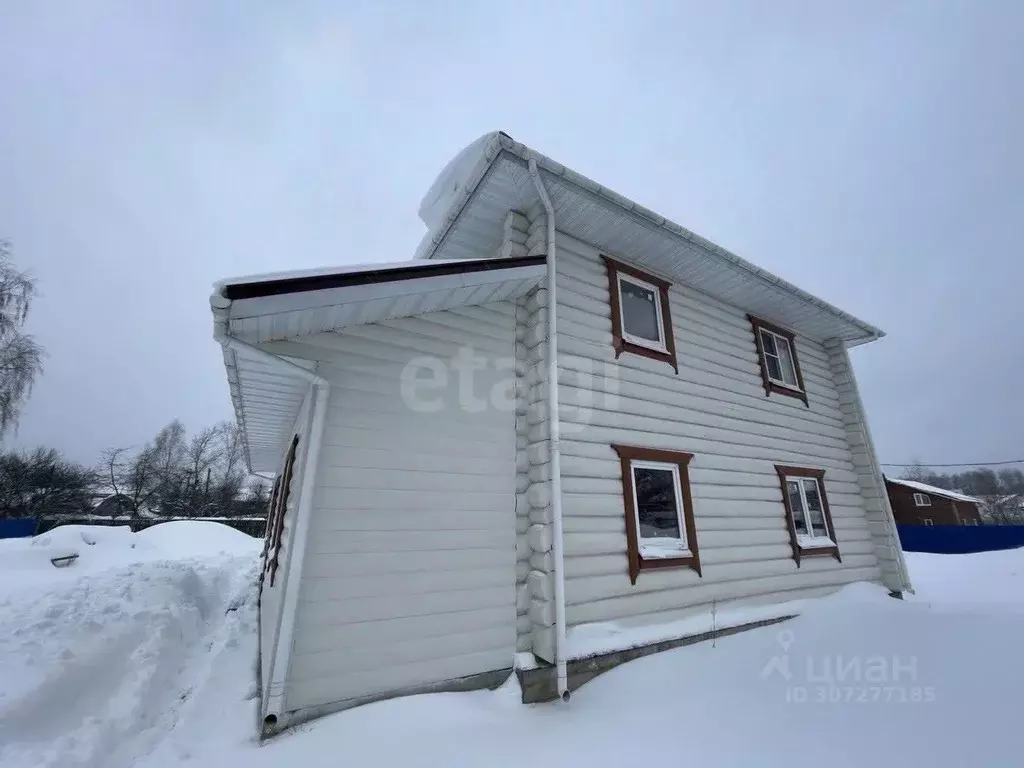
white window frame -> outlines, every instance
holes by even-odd
[[[684,502],[678,464],[661,462],[633,459],[630,464],[633,498],[634,521],[637,538],[637,546],[641,558],[647,559],[671,558],[693,556],[687,538]],[[650,469],[662,471],[670,471],[672,475],[679,537],[675,539],[664,537],[642,539],[639,515],[640,509],[638,504],[636,469]],[[678,542],[674,548],[667,542]],[[645,542],[653,543],[653,546],[645,547]]]
[[[772,376],[767,361],[769,356],[774,357],[778,360],[780,372],[783,368],[783,359],[778,355],[770,355],[762,335],[761,342],[761,352],[764,357],[764,370],[769,381],[779,386],[795,392],[804,392],[800,384],[800,377],[797,372],[796,352],[794,346],[788,338],[762,326],[758,326],[758,333],[772,336],[778,349],[779,343],[784,343],[790,351],[791,371],[795,383],[791,384],[782,379],[778,379]]]
[[[784,476],[785,491],[788,497],[788,482],[796,482],[800,491],[801,503],[804,507],[800,510],[792,509],[794,529],[795,528],[798,514],[802,514],[806,527],[810,534],[803,534],[797,533],[797,542],[802,549],[808,549],[830,547],[837,547],[834,531],[829,530],[829,524],[828,517],[825,513],[825,501],[823,485],[818,477],[790,475],[792,476]],[[825,536],[814,535],[811,523],[809,506],[804,485],[805,480],[814,481],[817,486],[823,526],[825,531]]]
[[[933,519],[929,518],[922,518],[922,524],[927,527],[933,527],[934,523],[933,524]]]
[[[620,271],[616,273],[619,296],[619,319],[623,339],[629,343],[663,353],[668,353],[665,336],[665,328],[663,310],[661,304],[661,289],[657,286],[628,274],[624,274]],[[625,305],[622,288],[623,282],[627,282],[652,292],[655,298],[656,320],[656,325],[659,338],[657,342],[630,334],[627,330],[625,316]]]
[[[915,506],[920,507],[928,506],[932,506],[930,496],[923,493],[915,492],[913,495]]]

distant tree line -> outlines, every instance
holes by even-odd
[[[983,500],[982,515],[987,521],[998,523],[1024,523],[1024,471],[1016,468],[1002,468],[997,471],[990,468],[980,467],[961,472],[948,473],[936,472],[920,463],[904,471],[901,478],[929,484],[942,489],[957,491]]]
[[[189,436],[182,422],[174,420],[142,447],[107,449],[97,467],[88,467],[66,459],[58,450],[46,448],[0,454],[0,518],[55,516],[70,517],[95,514],[112,517],[213,517],[266,516],[270,486],[265,479],[249,475],[245,468],[240,434],[235,424],[225,421]]]

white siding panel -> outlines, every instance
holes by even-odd
[[[860,579],[879,580],[880,570],[862,493],[862,474],[851,451],[850,434],[829,354],[822,343],[797,336],[796,348],[810,404],[777,395],[765,397],[751,326],[744,311],[706,296],[691,286],[674,284],[669,293],[679,373],[664,363],[624,352],[617,360],[612,346],[607,274],[597,252],[579,241],[560,235],[558,256],[560,384],[567,621],[570,626],[599,621],[662,622],[714,603],[749,603],[808,596]],[[629,584],[620,466],[612,442],[694,453],[689,472],[703,576],[690,569],[641,570],[636,585]],[[807,557],[799,568],[794,563],[775,463],[825,469],[825,484],[843,560]]]
[[[279,342],[279,350],[318,360],[318,372],[331,380],[331,391],[297,618],[295,641],[286,694],[287,709],[342,702],[362,696],[387,693],[511,666],[516,645],[516,452],[514,401],[501,388],[508,384],[515,348],[515,310],[510,302],[377,323],[307,338],[301,345]],[[455,360],[470,351],[480,364],[471,377],[464,376]]]
[[[271,679],[272,665],[282,618],[285,578],[293,553],[293,539],[303,474],[306,470],[305,459],[308,448],[307,432],[312,391],[310,387],[291,428],[290,435],[299,435],[299,444],[291,478],[281,534],[281,542],[278,558],[278,567],[272,584],[269,572],[265,572],[260,594],[259,613],[261,677],[263,694],[265,703]],[[285,453],[277,461],[279,476],[284,468]],[[262,564],[266,569],[266,560]]]

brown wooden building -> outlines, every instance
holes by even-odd
[[[886,487],[897,525],[982,525],[978,499],[954,491],[950,491],[914,481],[885,478]]]

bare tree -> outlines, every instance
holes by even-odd
[[[26,272],[20,271],[12,264],[10,244],[0,239],[0,436],[17,423],[20,411],[31,392],[32,385],[42,370],[43,350],[31,336],[22,332],[36,289],[35,280]]]
[[[0,517],[28,517],[42,515],[76,516],[90,510],[91,493],[96,479],[93,471],[67,460],[58,451],[41,447],[29,452],[16,452],[0,455]]]
[[[915,461],[913,466],[906,468],[900,478],[918,482],[927,482],[928,478],[933,473],[919,461]]]

